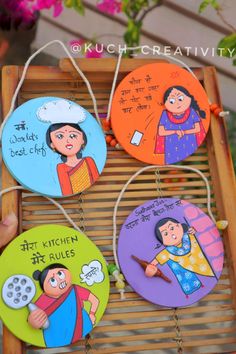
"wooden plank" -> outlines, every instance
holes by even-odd
[[[227,237],[229,241],[227,245],[230,250],[230,260],[228,258],[229,266],[233,268],[233,276],[234,278],[232,282],[234,290],[234,300],[236,305],[236,290],[235,286],[236,274],[236,241],[235,237],[236,233],[235,212],[236,208],[236,189],[235,178],[231,154],[228,142],[225,121],[223,119],[212,117],[211,124],[210,142],[212,145],[212,150],[210,155],[210,159],[213,159],[214,167],[211,172],[214,174],[218,198],[217,206],[219,210],[221,218],[227,220],[229,224],[227,229],[224,233]],[[204,68],[204,79],[205,87],[209,96],[209,99],[213,102],[217,102],[221,107],[221,102],[217,83],[216,70],[212,67]],[[221,191],[221,195],[219,195],[219,191]],[[215,174],[217,170],[217,177]]]
[[[6,116],[10,108],[12,96],[16,88],[18,81],[18,66],[8,66],[3,68],[2,73],[2,109],[3,117]],[[19,221],[19,228],[21,228],[21,222],[22,218],[19,212],[20,198],[19,192],[15,191],[2,196],[2,218],[6,217],[10,212],[14,212],[17,216]],[[4,354],[22,354],[24,351],[24,344],[18,339],[3,325],[3,331],[2,348]],[[15,186],[18,184],[11,175],[7,169],[4,163],[2,163],[2,187],[3,189]]]
[[[117,59],[111,58],[99,58],[101,59],[92,58],[92,63],[85,63],[88,61],[84,58],[80,58],[76,60],[82,70],[82,67],[84,72],[92,70],[93,72],[97,72],[96,69],[98,66],[98,71],[105,73],[110,72],[114,73],[116,67]],[[128,58],[122,58],[120,66],[119,73],[121,74],[125,73],[126,74],[133,70],[134,70],[143,65],[146,64],[161,62],[168,62],[168,60],[163,59],[159,59],[154,57],[153,59],[148,58],[144,59],[140,58],[136,58],[135,60]],[[62,71],[67,72],[72,72],[76,74],[76,72],[69,58],[65,58],[60,60],[60,64],[59,65]],[[195,74],[200,81],[202,78],[202,71],[197,68],[193,70]],[[90,64],[92,64],[91,66],[90,68]]]
[[[113,347],[108,348],[96,349],[90,351],[91,354],[104,354],[126,353],[133,352],[148,351],[151,353],[156,353],[154,352],[161,349],[165,349],[176,348],[176,343],[172,342],[157,342],[154,344],[144,344],[128,346],[129,345],[124,345]],[[230,337],[228,338],[206,339],[201,339],[201,343],[199,340],[192,341],[194,340],[184,342],[184,348],[195,348],[199,347],[200,343],[207,347],[209,346],[221,344],[223,345],[228,344],[236,343],[236,338],[234,337]],[[78,354],[82,352],[76,351],[74,351],[74,354]],[[66,353],[61,353],[64,354]]]
[[[30,66],[30,67],[27,71],[25,78],[25,82],[28,80],[34,80],[38,82],[46,82],[52,80],[66,81],[71,79],[71,75],[66,73],[62,73],[60,69],[57,67],[52,67],[34,66]],[[24,69],[23,65],[18,67],[19,73],[19,77],[21,78]]]
[[[38,210],[57,210],[57,207],[53,205],[48,202],[43,203],[43,198],[39,197],[35,197],[31,196],[33,197],[25,197],[24,200],[25,202],[23,206],[23,210],[26,211],[30,211],[37,210],[37,207],[34,205],[29,205],[29,203],[41,202],[41,204],[38,204]],[[95,201],[97,200],[90,202],[89,200],[88,202],[83,200],[83,210],[90,209],[100,209],[104,210],[105,209],[110,208],[114,209],[114,201],[103,201],[103,204]],[[120,207],[129,207],[129,210],[131,210],[136,206],[140,205],[140,201],[134,200],[130,201],[121,201],[120,203]],[[74,199],[73,200],[72,198],[70,203],[65,203],[65,201],[60,201],[64,208],[69,209],[77,209],[78,205]],[[207,201],[207,198],[189,198],[188,200],[190,203],[197,204],[197,203],[206,205]],[[158,198],[158,194],[152,196]]]
[[[97,72],[108,73],[110,72],[114,74],[115,69],[117,61],[112,58],[99,58],[101,59],[94,58],[90,59],[93,61],[89,62],[87,59],[81,58],[79,59],[75,58],[76,62],[84,73],[88,71],[97,74]],[[129,58],[124,58],[121,62],[119,72],[127,74],[129,72],[143,65],[144,61],[143,59],[138,59],[138,58],[134,60]],[[59,61],[59,65],[60,69],[64,72],[76,72],[69,58],[64,58]],[[145,59],[145,64],[149,64],[159,62],[166,62],[166,60],[162,60],[154,58],[155,59]]]
[[[174,325],[174,321],[165,319],[161,322],[153,321],[145,322],[141,322],[141,318],[140,321],[136,321],[135,323],[129,323],[127,324],[122,322],[122,326],[120,322],[116,325],[112,324],[112,325],[102,325],[97,326],[94,330],[94,334],[97,333],[106,333],[115,332],[117,333],[125,331],[129,331],[136,330],[134,331],[143,330],[161,328],[170,330]],[[212,324],[219,323],[219,327],[221,325],[221,321],[216,321],[216,317],[208,317],[204,318],[194,318],[192,322],[189,320],[181,320],[180,324],[180,328],[184,325],[197,325]],[[235,321],[235,315],[233,316],[221,316],[220,318],[225,324],[227,323],[230,325],[232,321]],[[199,347],[201,344],[199,342]]]
[[[188,337],[205,336],[230,333],[229,334],[235,333],[236,327],[228,327],[226,328],[220,328],[208,329],[181,331],[181,334],[185,342]],[[137,335],[120,335],[115,337],[108,337],[108,336],[100,338],[94,338],[89,341],[91,346],[101,344],[105,344],[118,343],[116,344],[131,342],[137,342]],[[167,332],[162,331],[158,333],[146,334],[138,334],[138,341],[153,340],[157,341],[158,340],[168,339],[171,340],[176,336],[174,329]]]
[[[49,221],[52,220],[63,220],[63,216],[60,214],[52,214],[44,213],[36,214],[32,212],[27,212],[29,213],[24,213],[23,218],[24,216],[24,221],[28,221],[41,220],[41,219]],[[86,212],[85,221],[88,221],[89,219],[96,220],[101,220],[106,219],[110,222],[109,226],[111,223],[111,219],[113,215],[113,211],[107,211],[109,212],[104,211],[100,211],[100,212],[96,211],[92,212],[88,211]],[[72,213],[68,212],[68,215],[74,220],[78,219],[81,217],[81,213]],[[122,217],[127,217],[129,213],[129,211],[120,211],[118,215],[119,217],[124,216]],[[215,207],[212,211],[216,211]]]

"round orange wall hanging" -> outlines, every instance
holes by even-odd
[[[131,155],[137,159],[150,164],[159,164],[163,165],[170,164],[183,160],[196,151],[198,147],[204,140],[210,124],[210,111],[208,98],[204,89],[198,80],[189,72],[176,65],[167,63],[153,63],[141,67],[133,71],[124,78],[118,86],[114,95],[111,113],[111,120],[112,128],[117,139],[121,146]]]

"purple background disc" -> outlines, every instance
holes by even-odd
[[[118,242],[118,255],[120,266],[128,282],[135,291],[147,300],[158,305],[173,307],[188,306],[198,301],[210,292],[217,283],[222,271],[224,255],[223,244],[219,233],[214,223],[201,209],[185,201],[172,198],[151,200],[136,208],[128,217],[122,227]],[[159,264],[157,266],[165,275],[171,279],[171,284],[158,277],[148,278],[141,266],[131,257],[133,255],[150,263],[156,256]],[[161,235],[163,243],[156,237],[158,230]],[[177,244],[179,236],[182,241]],[[173,241],[174,246],[169,245]]]

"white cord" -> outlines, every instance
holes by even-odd
[[[201,171],[192,167],[183,166],[177,165],[164,165],[166,166],[160,165],[151,165],[144,167],[143,167],[130,177],[130,178],[125,184],[120,192],[114,207],[113,216],[113,250],[114,260],[116,265],[118,269],[120,269],[117,255],[116,238],[117,229],[116,222],[117,213],[119,204],[128,185],[139,175],[143,172],[147,170],[158,168],[166,168],[183,169],[192,171],[196,173],[201,176],[205,183],[207,191],[207,205],[208,213],[214,223],[216,223],[216,221],[212,213],[211,208],[211,192],[208,180],[207,179]]]
[[[60,211],[61,209],[61,211],[70,224],[78,231],[82,233],[83,233],[68,214],[64,208],[57,202],[53,199],[49,197],[45,196],[43,196],[43,197],[47,199],[51,202],[56,206],[57,206]],[[25,188],[21,186],[13,186],[0,191],[0,197],[5,194],[12,191],[17,190],[24,190]],[[41,194],[33,193],[26,193],[26,196],[42,196],[42,195]]]
[[[110,121],[111,108],[114,95],[114,93],[116,86],[117,79],[120,67],[122,56],[124,51],[129,50],[138,50],[145,47],[146,48],[150,50],[152,50],[152,48],[146,45],[145,46],[129,47],[124,48],[126,49],[121,49],[121,50],[118,57],[117,64],[115,70],[112,86],[110,95],[109,100],[107,114],[106,121]],[[194,78],[199,81],[197,77],[191,69],[186,63],[181,60],[169,55],[162,52],[158,52],[157,55],[170,58],[172,60],[180,64],[187,69]],[[229,115],[229,111],[223,111],[219,113],[220,117],[224,118],[224,117]],[[212,103],[208,97],[209,106]]]
[[[99,118],[96,99],[88,79],[86,77],[77,64],[75,60],[71,55],[67,48],[62,41],[58,40],[54,40],[49,42],[40,48],[29,57],[24,66],[23,72],[14,94],[12,98],[10,109],[8,113],[2,123],[0,127],[0,142],[2,138],[2,132],[5,125],[8,119],[12,113],[14,109],[16,101],[18,95],[22,85],[25,79],[28,68],[32,60],[41,52],[49,46],[56,43],[61,45],[64,50],[70,59],[72,63],[72,64],[76,70],[80,75],[84,81],[87,87],[92,99],[94,108],[95,116],[99,124],[101,125],[100,119]]]
[[[123,51],[121,49],[121,52],[119,54],[115,70],[114,74],[114,78],[113,79],[111,91],[108,104],[108,107],[106,121],[109,121],[110,119],[110,115],[111,111],[112,101],[114,96],[114,92],[116,87],[117,78],[119,73],[120,66],[122,58]]]
[[[64,208],[57,202],[53,199],[49,197],[45,196],[43,196],[44,198],[45,198],[51,202],[56,206],[57,206],[59,210],[60,210],[71,225],[78,231],[82,233],[84,232],[79,228],[68,214]],[[21,186],[13,186],[0,191],[0,197],[5,194],[12,191],[17,190],[24,190],[25,188]],[[124,289],[119,289],[120,295],[120,299],[123,300],[125,299],[124,292],[125,292]],[[42,196],[42,195],[41,194],[33,193],[25,193],[25,197],[32,196]],[[118,277],[119,276],[115,274],[113,275],[117,282],[124,282]],[[108,266],[108,263],[105,259],[105,261]]]
[[[118,57],[117,64],[115,70],[110,96],[108,106],[107,116],[106,120],[109,121],[110,117],[112,102],[116,85],[118,75],[120,67],[122,56],[124,51],[127,50],[138,50],[144,47],[149,49],[152,50],[152,48],[146,45],[145,46],[129,47],[122,49],[121,50]],[[199,81],[195,74],[194,73],[188,65],[179,59],[161,52],[158,52],[158,55],[166,57],[168,57],[172,60],[182,65],[192,74],[195,79]]]

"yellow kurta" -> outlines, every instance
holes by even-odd
[[[201,249],[195,236],[191,234],[189,235],[191,246],[190,252],[184,255],[179,256],[171,254],[168,250],[165,249],[159,253],[156,257],[156,259],[160,265],[164,264],[169,260],[171,260],[179,264],[184,268],[195,273],[206,276],[214,276],[214,274],[206,258]],[[178,246],[182,248],[182,243]]]

